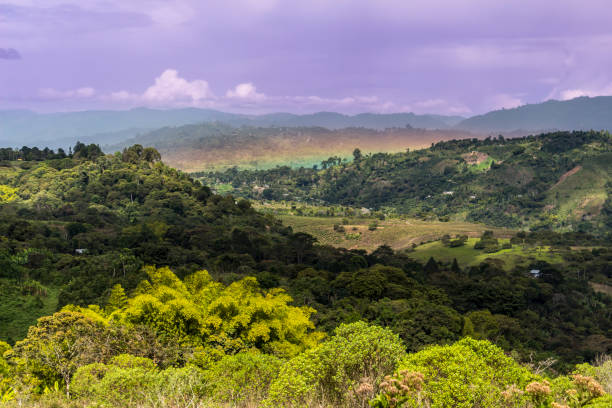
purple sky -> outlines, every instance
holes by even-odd
[[[77,110],[100,108],[123,109],[137,106],[166,107],[194,106],[253,113],[276,111],[309,112],[327,110],[346,112],[424,112],[470,115],[494,109],[553,99],[612,94],[612,6],[605,0],[189,0],[0,0],[0,109],[27,108],[42,111]]]

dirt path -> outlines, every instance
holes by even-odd
[[[578,165],[561,176],[559,180],[553,187],[554,188],[558,186],[564,182],[567,178],[575,174],[582,169],[582,166]]]

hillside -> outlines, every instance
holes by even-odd
[[[601,96],[599,97],[581,97],[565,101],[550,100],[542,103],[524,105],[516,108],[498,110],[466,119],[457,124],[455,128],[469,131],[485,133],[523,131],[537,132],[553,130],[612,130],[612,96]]]
[[[369,252],[320,244],[309,233],[295,232],[272,215],[257,211],[250,202],[216,194],[187,175],[160,162],[157,150],[133,146],[118,154],[103,155],[98,146],[79,144],[68,154],[42,149],[0,150],[4,158],[20,158],[0,161],[0,297],[0,338],[11,344],[0,342],[0,396],[10,404],[30,406],[91,406],[92,401],[103,401],[102,406],[181,406],[184,396],[211,406],[291,406],[294,397],[312,401],[335,397],[321,406],[351,406],[359,394],[364,407],[369,399],[387,398],[377,390],[384,375],[393,374],[399,361],[423,358],[437,349],[449,360],[449,343],[463,360],[470,346],[475,348],[474,360],[500,355],[513,367],[553,357],[556,373],[573,371],[577,364],[612,351],[612,298],[592,289],[610,287],[611,242],[584,233],[558,234],[551,232],[509,234],[502,240],[482,227],[481,237],[443,237],[438,250],[428,244],[401,252],[384,245]],[[323,173],[377,160],[379,164],[392,164],[398,155],[379,154],[332,166]],[[583,157],[603,149],[606,134],[582,134]],[[374,364],[379,375],[365,394],[354,391],[354,385],[373,372]],[[331,389],[322,385],[345,364],[351,374]],[[547,144],[557,138],[550,136],[521,142],[568,148],[567,142]],[[503,144],[481,142],[491,155],[504,153]],[[446,151],[444,143],[415,157],[417,162],[428,154]],[[419,228],[439,231],[441,222],[429,227],[422,223]],[[556,182],[570,182],[579,170]],[[286,387],[294,380],[307,387]],[[535,278],[529,271],[535,268],[542,274]],[[518,362],[506,358],[503,352],[514,355]],[[438,398],[434,390],[426,398]]]
[[[413,129],[403,127],[383,130],[375,130],[363,128],[350,128],[331,130],[321,127],[276,127],[268,128],[244,126],[237,128],[221,123],[204,124],[162,128],[115,145],[103,147],[108,152],[113,152],[134,144],[155,147],[161,154],[165,162],[174,167],[191,172],[231,168],[236,167],[254,169],[265,169],[284,164],[294,167],[306,166],[310,167],[334,155],[344,158],[350,157],[355,146],[359,145],[365,152],[394,152],[426,147],[437,141],[459,138],[472,137],[469,133],[456,131]]]
[[[264,171],[234,171],[197,174],[207,182],[234,186],[228,190],[233,194],[252,198],[342,205],[386,210],[426,220],[431,219],[480,222],[491,225],[515,228],[550,229],[561,231],[598,231],[605,234],[610,232],[611,222],[612,141],[609,133],[589,132],[559,132],[513,139],[491,138],[484,140],[471,139],[440,142],[428,149],[391,154],[384,153],[364,155],[357,151],[352,163],[331,159],[322,163],[322,169],[280,167]]]

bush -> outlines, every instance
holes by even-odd
[[[313,406],[326,403],[335,406],[361,406],[375,393],[384,373],[393,371],[399,361],[405,354],[403,345],[399,337],[387,329],[361,322],[339,325],[334,336],[324,343],[293,358],[283,365],[278,376],[271,384],[268,397],[264,405],[269,407],[288,406]]]
[[[187,406],[186,401],[200,398],[203,394],[203,387],[204,379],[200,370],[192,366],[159,370],[151,360],[127,355],[121,355],[114,358],[112,363],[107,365],[98,363],[90,364],[79,368],[73,377],[73,390],[76,395],[82,398],[99,402],[104,406],[127,406]]]
[[[206,394],[218,402],[223,402],[235,406],[240,403],[244,403],[248,406],[254,406],[256,401],[261,401],[266,395],[270,384],[276,376],[282,364],[282,360],[270,355],[253,352],[243,352],[235,355],[225,357],[205,373],[206,385]]]
[[[511,390],[513,386],[523,387],[537,377],[505,355],[502,349],[486,341],[480,341],[466,338],[450,346],[433,346],[417,353],[408,355],[400,364],[400,374],[394,377],[388,377],[382,385],[383,391],[372,403],[373,407],[414,406],[415,400],[424,406],[441,407],[471,408],[476,406],[487,407],[502,407],[506,396],[501,393]],[[404,398],[407,405],[393,405],[393,397],[398,401],[398,397]],[[405,393],[396,394],[396,384],[406,386]]]

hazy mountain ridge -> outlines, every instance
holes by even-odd
[[[541,103],[524,105],[516,108],[498,110],[466,119],[455,126],[455,128],[478,132],[508,132],[520,130],[527,131],[566,130],[608,130],[612,129],[612,96],[602,96],[593,98],[581,97],[566,101],[551,100]]]
[[[122,111],[105,110],[52,113],[41,114],[26,110],[10,110],[0,111],[0,140],[4,145],[66,147],[73,144],[78,140],[106,145],[113,145],[164,127],[174,127],[201,123],[222,122],[233,127],[251,126],[256,127],[321,127],[332,130],[347,128],[365,128],[379,130],[390,128],[413,128],[433,130],[451,130],[476,132],[482,134],[503,133],[507,136],[519,136],[529,133],[558,130],[612,129],[612,96],[593,97],[582,97],[566,101],[551,100],[542,103],[526,105],[511,109],[497,110],[468,118],[430,114],[398,113],[381,114],[369,113],[350,115],[333,112],[321,112],[309,114],[275,113],[256,115],[236,114],[209,109],[189,108],[164,110],[160,109],[138,108]]]
[[[445,129],[460,122],[463,118],[455,116],[429,115],[418,115],[411,113],[377,114],[367,113],[352,116],[329,112],[300,115],[285,113],[275,113],[263,115],[249,115],[229,113],[208,109],[191,108],[164,110],[144,108],[138,108],[125,111],[104,110],[40,114],[25,110],[0,111],[0,141],[7,145],[35,145],[55,147],[72,145],[77,140],[87,141],[103,144],[115,143],[159,128],[207,122],[223,122],[233,126],[282,126],[286,127],[319,126],[334,129],[349,127],[365,127],[373,129],[384,129],[390,127],[407,127],[434,129]]]

